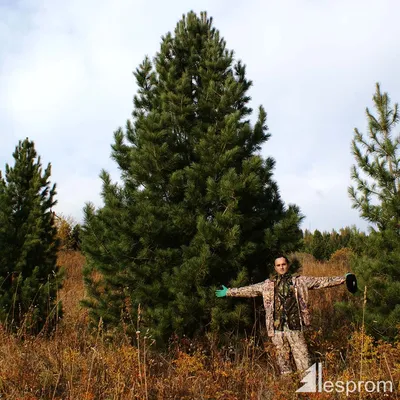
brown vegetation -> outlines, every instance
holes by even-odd
[[[146,332],[138,332],[135,346],[122,334],[110,343],[100,325],[95,333],[91,333],[88,328],[87,313],[79,307],[79,300],[85,296],[81,272],[84,260],[79,252],[60,252],[59,264],[66,267],[66,281],[60,293],[64,308],[64,319],[51,338],[43,336],[22,339],[0,329],[0,396],[11,400],[62,399],[72,400],[141,399],[269,399],[273,400],[304,399],[325,399],[346,398],[345,394],[333,393],[295,394],[301,384],[297,375],[279,378],[274,360],[272,344],[267,339],[262,347],[251,338],[244,340],[233,340],[231,345],[217,346],[217,337],[209,336],[200,341],[193,341],[183,338],[172,341],[168,354],[155,353]],[[383,342],[373,342],[371,338],[363,334],[361,326],[343,326],[332,307],[335,301],[348,299],[351,295],[342,287],[311,292],[310,301],[313,312],[313,327],[306,333],[314,361],[324,361],[324,379],[333,381],[344,380],[393,380],[396,392],[400,378],[400,342],[391,345]],[[345,254],[338,254],[329,263],[320,263],[304,256],[302,274],[318,276],[343,275],[348,269],[348,259]],[[379,394],[362,392],[361,398],[396,399],[397,393]]]

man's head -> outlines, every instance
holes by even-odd
[[[279,257],[275,259],[275,270],[278,274],[282,275],[288,272],[289,268],[289,260],[284,256],[279,256]]]

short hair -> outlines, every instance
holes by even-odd
[[[276,259],[280,258],[284,258],[288,265],[290,264],[289,259],[284,255],[277,255],[279,256],[275,257],[274,264],[275,264]]]

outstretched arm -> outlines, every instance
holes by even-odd
[[[346,276],[326,277],[320,277],[302,276],[302,280],[306,285],[308,289],[315,289],[326,288],[335,286],[343,284],[346,280]]]
[[[262,294],[262,289],[263,283],[258,283],[252,285],[246,286],[239,288],[229,288],[229,289],[224,286],[222,290],[217,290],[216,292],[216,296],[219,297],[229,296],[232,297],[256,297]]]

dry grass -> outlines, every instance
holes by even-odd
[[[227,347],[217,348],[215,338],[207,337],[200,343],[187,340],[176,340],[168,355],[153,352],[149,339],[143,333],[138,336],[138,346],[132,346],[123,335],[113,345],[107,341],[100,326],[96,334],[90,334],[87,328],[87,314],[79,306],[79,301],[84,295],[81,272],[84,259],[78,252],[60,253],[59,262],[66,267],[67,279],[60,294],[64,307],[64,320],[51,338],[37,337],[22,341],[6,332],[0,330],[0,396],[12,400],[61,399],[65,400],[152,399],[269,399],[273,400],[304,399],[325,399],[346,398],[345,394],[321,393],[302,395],[294,392],[301,385],[297,375],[282,378],[277,375],[271,342],[266,341],[264,347],[256,346],[251,338]],[[313,312],[313,328],[307,334],[311,352],[319,360],[324,361],[324,380],[360,380],[360,352],[363,347],[363,380],[393,380],[397,386],[400,379],[400,344],[375,343],[357,328],[344,326],[338,321],[332,305],[334,301],[350,298],[344,287],[310,292],[310,301]],[[309,258],[304,263],[303,274],[317,276],[343,275],[348,269],[346,258],[339,258],[329,263],[318,263]],[[396,392],[387,396],[364,393],[362,399],[396,399]]]

